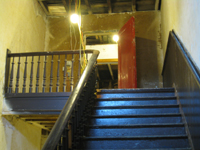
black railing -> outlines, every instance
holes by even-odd
[[[46,141],[42,149],[43,150],[54,150],[54,149],[58,150],[63,149],[76,148],[80,147],[81,139],[81,135],[83,135],[84,130],[84,126],[87,121],[87,117],[91,112],[91,103],[93,103],[95,89],[96,77],[95,69],[96,65],[96,60],[100,52],[96,51],[92,51],[93,53],[84,71],[75,87],[66,103],[55,124],[51,131],[49,136]]]
[[[45,52],[23,53],[10,53],[8,49],[7,57],[6,68],[5,93],[33,93],[56,92],[68,92],[72,91],[74,86],[79,79],[81,74],[81,70],[83,70],[82,66],[83,62],[87,62],[87,60],[80,60],[83,55],[83,51],[76,51],[67,51]],[[91,50],[85,50],[86,55],[94,52]]]

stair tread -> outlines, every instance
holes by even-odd
[[[175,89],[173,88],[139,88],[135,89],[101,89],[100,91],[100,89],[96,92],[99,93],[131,93],[129,92],[134,93],[138,93],[149,92],[147,93],[154,92],[175,92]]]
[[[118,97],[112,98],[98,98],[95,100],[99,101],[103,101],[116,100],[114,101],[125,100],[129,101],[132,100],[164,100],[171,99],[169,100],[173,99],[177,99],[177,97],[175,96],[150,96],[148,97],[126,97],[120,98],[122,97],[116,98]]]
[[[88,127],[93,128],[129,128],[130,126],[130,128],[134,127],[132,128],[136,127],[134,128],[141,127],[184,127],[184,124],[182,123],[156,123],[154,124],[140,124],[124,125],[88,125]]]
[[[94,106],[94,108],[99,109],[118,109],[125,108],[123,109],[128,108],[168,108],[175,107],[179,107],[179,105],[177,104],[167,104],[159,105],[161,104],[157,105],[130,105],[116,106]]]
[[[193,150],[190,148],[158,148],[160,149],[157,148],[155,149],[103,149],[106,150]],[[87,150],[85,149],[75,149],[78,150]],[[100,150],[98,149],[88,149],[91,150]]]
[[[179,113],[167,113],[163,114],[145,114],[131,115],[91,115],[92,118],[125,118],[140,117],[159,117],[174,116],[181,116],[181,114]]]
[[[174,138],[187,138],[187,135],[185,134],[183,135],[158,135],[142,136],[103,136],[87,137],[83,137],[83,139],[90,140],[120,140],[135,139],[159,139]]]

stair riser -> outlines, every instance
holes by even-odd
[[[139,136],[156,135],[183,135],[185,134],[185,130],[184,127],[152,127],[150,128],[125,128],[105,129],[106,128],[98,129],[90,129],[86,132],[86,136],[108,136],[106,137],[113,136]]]
[[[135,108],[133,109],[100,109],[94,110],[93,114],[96,115],[129,115],[144,114],[155,114],[170,113],[179,113],[179,108],[140,108],[140,109]]]
[[[151,117],[145,118],[147,117],[141,118],[92,118],[90,122],[91,125],[125,125],[138,124],[142,124],[159,123],[182,123],[182,121],[181,117],[177,117],[179,116],[175,117]]]
[[[169,104],[167,105],[172,104],[177,104],[177,100],[136,100],[138,101],[134,100],[136,101],[98,101],[96,102],[96,106],[120,106],[135,105],[160,105]]]
[[[148,140],[107,140],[109,141],[103,140],[97,140],[91,141],[93,140],[87,141],[85,141],[84,146],[87,149],[146,149],[159,148],[157,149],[164,148],[182,148],[189,147],[188,140],[186,139],[150,139]]]
[[[120,98],[135,97],[153,97],[160,96],[158,97],[163,96],[163,97],[170,96],[174,96],[176,95],[172,92],[173,93],[168,92],[170,93],[107,93],[101,94],[96,97],[101,98]]]

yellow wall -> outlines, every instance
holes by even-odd
[[[45,47],[46,22],[46,17],[36,0],[1,0],[0,3],[0,65],[0,123],[0,150],[35,150],[40,149],[41,133],[41,129],[27,123],[14,117],[6,117],[6,120],[2,115],[2,109],[3,95],[4,77],[6,50],[7,48],[14,52],[26,52],[43,51]]]
[[[200,68],[200,44],[199,40],[200,30],[200,16],[199,18],[200,12],[200,1],[198,0],[162,0],[161,13],[162,21],[161,26],[162,24],[162,43],[165,54],[168,38],[169,33],[173,28],[182,42],[190,53],[194,60]]]

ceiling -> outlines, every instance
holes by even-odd
[[[82,15],[93,14],[100,14],[119,13],[127,12],[144,11],[149,11],[158,10],[160,9],[161,1],[162,0],[81,0],[81,13]],[[48,15],[56,15],[60,16],[68,14],[71,9],[71,12],[74,12],[75,5],[75,1],[77,0],[38,0],[44,10],[47,16]]]

